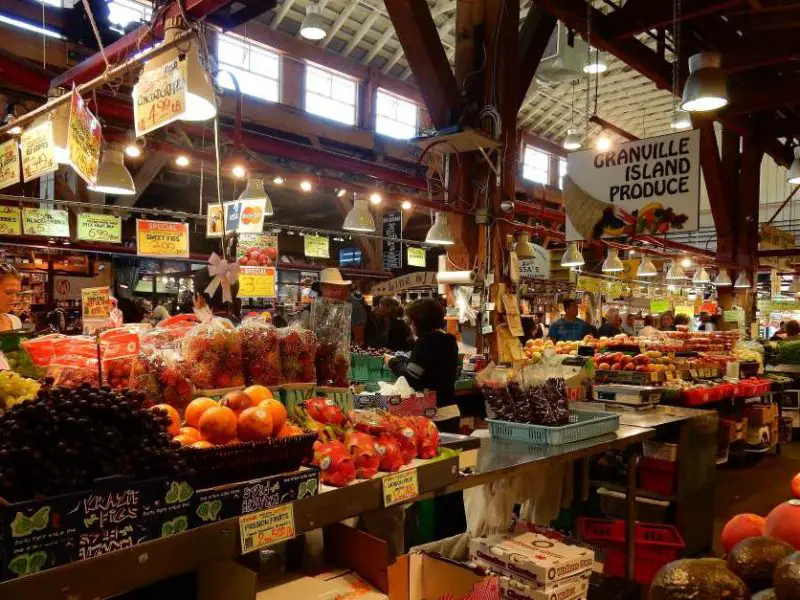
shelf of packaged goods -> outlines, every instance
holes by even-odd
[[[0,597],[4,600],[29,600],[33,598],[89,598],[113,596],[211,564],[241,555],[238,517],[190,530],[184,533],[142,544],[0,584]],[[545,468],[556,462],[566,462],[611,450],[622,450],[639,444],[653,435],[653,430],[622,425],[615,433],[566,445],[548,447],[504,440],[481,439],[479,447],[444,460],[420,461],[417,467],[419,495],[410,501],[422,500]],[[384,506],[381,477],[336,489],[323,487],[321,494],[292,503],[296,535],[379,509]],[[459,473],[459,457],[461,466],[469,465],[468,471]]]

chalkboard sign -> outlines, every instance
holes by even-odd
[[[389,241],[389,240],[402,238],[402,211],[387,211],[383,213],[383,263],[384,269],[389,270],[400,269],[403,265],[403,256],[402,243],[397,241]]]

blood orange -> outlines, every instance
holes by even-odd
[[[237,435],[237,417],[233,410],[227,407],[221,406],[215,406],[205,411],[200,418],[198,428],[204,438],[214,444],[224,444]]]

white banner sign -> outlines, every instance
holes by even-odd
[[[565,176],[564,201],[567,214],[566,233],[567,241],[638,234],[663,234],[675,230],[690,231],[698,228],[700,185],[699,130],[691,130],[617,145],[606,151],[592,149],[570,153],[568,157],[568,176]]]
[[[550,275],[550,252],[538,244],[533,244],[535,256],[529,259],[522,259],[519,261],[520,275],[524,278],[549,279]]]

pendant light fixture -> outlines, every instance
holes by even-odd
[[[107,145],[103,152],[98,168],[96,183],[87,187],[90,191],[114,195],[134,195],[136,191],[132,176],[124,164],[123,152],[118,146]]]
[[[530,233],[524,232],[519,234],[518,240],[514,247],[514,251],[519,259],[523,259],[534,258],[536,255],[535,249],[530,240]]]
[[[618,248],[609,248],[607,252],[606,258],[603,263],[601,268],[602,272],[607,273],[621,272],[624,270],[624,266],[618,255]]]
[[[450,245],[454,244],[454,238],[448,223],[447,213],[436,211],[433,224],[427,233],[425,242],[429,244],[442,245]]]
[[[688,129],[692,126],[690,117],[688,113],[682,110],[676,108],[673,112],[672,116],[671,125],[671,129]]]
[[[752,284],[749,275],[746,271],[742,270],[738,274],[735,282],[733,286],[736,289],[752,289]]]
[[[343,224],[343,229],[347,231],[366,232],[374,232],[376,229],[374,220],[369,210],[367,198],[360,198],[354,194],[354,201],[353,206],[347,215]]]
[[[685,273],[681,265],[677,261],[673,260],[670,264],[670,266],[666,274],[666,279],[669,281],[678,281],[686,279]]]
[[[695,285],[702,285],[710,283],[710,277],[707,271],[704,266],[700,266],[700,267],[695,273],[692,280]]]
[[[569,242],[560,263],[561,267],[575,267],[582,266],[586,263],[581,253],[579,250],[576,242]]]
[[[319,6],[315,0],[311,0],[306,7],[306,15],[301,24],[299,32],[302,37],[309,40],[316,41],[324,39],[327,34],[327,27],[325,22],[320,13]]]
[[[161,68],[181,57],[185,57],[186,65],[186,109],[181,119],[185,121],[206,121],[217,115],[216,99],[212,82],[204,65],[201,61],[198,40],[194,36],[187,41],[151,59],[145,64],[144,74]],[[184,32],[181,26],[181,19],[174,16],[166,20],[164,43],[171,43],[176,37]]]
[[[693,55],[689,60],[689,67],[690,73],[683,90],[681,109],[690,112],[704,112],[717,110],[727,105],[728,101],[726,78],[725,74],[721,67],[721,55],[717,52],[704,52]]]
[[[583,72],[589,74],[601,74],[608,70],[608,63],[605,57],[605,54],[596,48],[590,48],[589,55],[589,59],[583,68]]]
[[[273,216],[274,212],[273,206],[270,199],[265,190],[264,183],[262,178],[254,178],[249,178],[245,189],[240,195],[238,199],[241,200],[265,200],[264,216],[266,217]]]
[[[602,130],[596,141],[596,149],[599,151],[605,151],[610,149],[612,144],[611,140],[605,132]]]
[[[658,274],[657,268],[650,258],[650,257],[645,255],[637,270],[636,274],[637,278],[654,277]]]
[[[716,287],[728,287],[732,285],[732,283],[729,275],[727,269],[721,268],[717,276],[712,283]]]
[[[575,93],[575,81],[572,84],[571,106],[570,121],[570,125],[563,143],[564,150],[572,151],[579,149],[582,141],[580,135],[574,127],[574,115]]]
[[[794,149],[794,159],[787,174],[787,179],[788,183],[795,184],[800,184],[800,146],[796,146]]]

